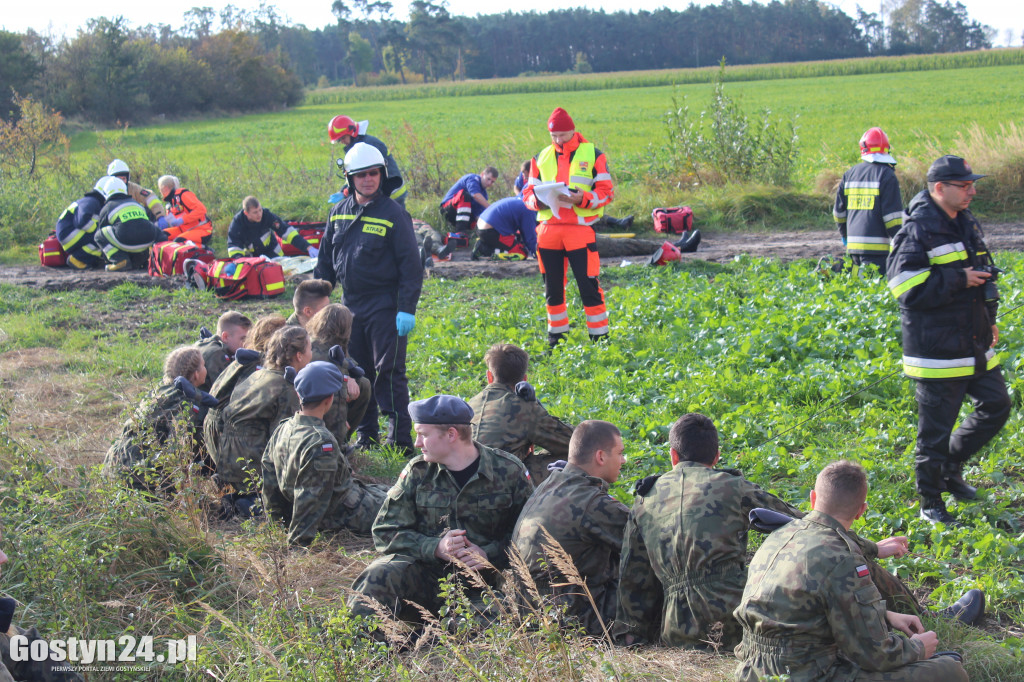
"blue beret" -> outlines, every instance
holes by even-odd
[[[339,391],[344,381],[344,376],[337,366],[330,362],[320,361],[314,361],[298,372],[294,381],[294,389],[303,402],[311,402],[315,399],[322,399]]]
[[[460,398],[450,395],[440,394],[424,400],[415,401],[409,404],[408,411],[413,422],[420,424],[470,424],[474,414],[473,410],[467,402]]]

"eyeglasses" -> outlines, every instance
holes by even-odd
[[[380,175],[380,169],[375,168],[369,170],[358,172],[352,174],[355,178],[376,177]]]
[[[942,184],[956,187],[965,190],[969,188],[974,186],[973,182],[960,183],[948,182],[943,181]]]

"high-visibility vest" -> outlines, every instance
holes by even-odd
[[[566,185],[571,188],[582,191],[589,191],[593,188],[594,180],[594,168],[596,160],[596,153],[595,146],[591,143],[585,142],[579,144],[570,163],[570,176]],[[541,182],[556,182],[558,166],[554,144],[543,150],[538,156],[537,163]],[[604,207],[585,209],[574,205],[572,209],[579,218],[586,218],[603,215]],[[552,218],[553,214],[549,208],[538,211],[538,221],[546,221]]]

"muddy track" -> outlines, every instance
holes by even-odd
[[[842,254],[842,246],[835,231],[828,230],[761,233],[743,232],[704,232],[700,247],[696,253],[683,255],[684,260],[702,260],[716,262],[728,262],[743,254],[758,257],[776,258],[784,261]],[[151,277],[142,271],[111,273],[100,271],[81,271],[33,266],[0,266],[0,282],[51,291],[64,291],[78,289],[108,290],[128,281],[144,286],[174,289],[183,285],[183,277]],[[436,263],[429,276],[455,280],[471,277],[486,277],[500,279],[534,276],[538,273],[536,261],[507,262],[473,261],[469,259],[469,249],[459,249],[451,261]],[[606,266],[617,266],[625,260],[640,264],[664,240],[655,238],[619,240],[599,237],[599,251]],[[985,226],[986,238],[992,250],[1024,251],[1024,223],[1005,223]],[[301,275],[292,279],[301,280],[309,275]]]

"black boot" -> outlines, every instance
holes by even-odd
[[[564,333],[548,333],[547,338],[547,342],[549,347],[553,348],[559,344],[564,339],[565,335]]]
[[[946,490],[959,500],[966,501],[972,501],[977,499],[977,489],[964,481],[963,476],[963,463],[947,465],[944,469],[944,481]]]
[[[967,592],[956,602],[950,606],[938,612],[938,615],[948,619],[957,621],[966,625],[975,625],[984,617],[985,609],[985,595],[980,589],[972,589]]]
[[[920,518],[933,524],[940,523],[956,526],[960,525],[956,518],[948,512],[944,503],[940,497],[933,498],[921,498]]]
[[[677,248],[683,253],[689,253],[696,252],[697,248],[701,241],[702,236],[699,230],[694,229],[686,233],[672,245]]]

